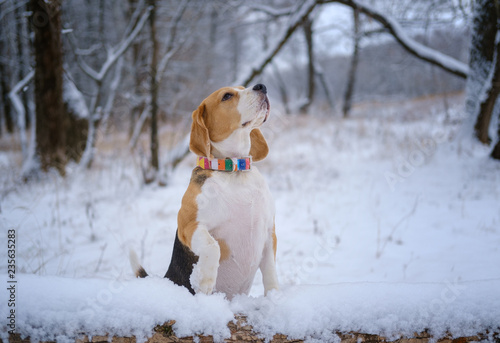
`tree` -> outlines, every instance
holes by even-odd
[[[314,49],[313,42],[313,20],[308,16],[303,19],[302,27],[304,32],[304,36],[306,41],[308,62],[308,76],[307,87],[308,91],[307,98],[304,104],[301,105],[300,110],[303,113],[307,113],[310,106],[314,102],[315,86],[315,77],[316,73],[315,68]]]
[[[289,23],[277,40],[270,47],[256,63],[250,69],[247,75],[243,76],[238,84],[247,85],[257,76],[261,74],[265,68],[273,59],[304,20],[317,6],[330,3],[339,3],[350,7],[362,13],[380,23],[388,33],[392,35],[401,46],[410,53],[418,58],[434,65],[461,78],[467,78],[469,71],[468,65],[436,50],[430,48],[420,43],[408,36],[397,21],[393,18],[384,14],[372,7],[364,4],[356,0],[308,0],[303,3],[291,16]],[[268,12],[272,12],[272,9],[267,9]]]
[[[492,87],[488,93],[487,100],[485,103],[485,112],[490,110],[492,113],[495,106],[496,101],[500,92],[500,58],[497,56],[500,56],[500,43],[496,42],[496,57],[495,70],[492,83]],[[491,157],[495,159],[500,160],[500,112],[497,108],[497,114],[499,117],[497,132],[497,142],[492,150]]]
[[[150,38],[152,46],[152,54],[150,66],[150,75],[151,109],[151,139],[150,143],[151,153],[151,166],[156,174],[159,169],[159,159],[158,155],[159,153],[158,124],[158,89],[159,87],[157,71],[158,73],[158,64],[159,44],[156,35],[155,16],[156,18],[156,4],[155,0],[147,0],[151,10],[149,18],[150,30]]]
[[[352,105],[352,97],[354,89],[355,79],[357,67],[359,59],[360,32],[359,10],[355,9],[353,11],[353,21],[354,35],[353,40],[354,44],[352,57],[351,58],[351,62],[349,70],[347,87],[345,92],[343,108],[342,109],[344,118],[348,116]]]
[[[467,110],[476,120],[474,128],[476,137],[484,144],[489,144],[491,140],[488,133],[489,123],[491,119],[491,111],[488,115],[481,109],[481,105],[478,100],[484,91],[494,63],[495,49],[496,23],[496,14],[494,0],[478,0],[475,7],[474,14],[469,62],[471,73],[467,83]]]
[[[491,85],[487,93],[486,98],[481,104],[480,115],[491,118],[494,111],[500,120],[500,110],[499,106],[496,106],[497,100],[500,93],[500,18],[500,5],[498,1],[495,1],[496,25],[497,29],[495,43],[495,54],[493,70],[492,72]],[[497,131],[497,142],[491,154],[494,159],[500,160],[500,121],[499,119]]]
[[[8,72],[8,68],[5,68],[3,61],[0,61],[0,98],[2,106],[1,111],[3,114],[5,120],[5,124],[7,132],[12,133],[14,130],[14,121],[12,116],[12,112],[9,99],[8,98],[9,89]],[[6,45],[4,40],[6,35],[4,33],[3,22],[0,21],[0,56],[6,55]],[[0,15],[3,15],[2,11],[2,7],[0,5]],[[1,123],[1,116],[0,118],[0,125]],[[1,126],[0,128],[0,134],[1,132]]]
[[[132,138],[134,134],[135,123],[146,106],[146,100],[141,88],[141,84],[143,80],[143,67],[146,63],[145,58],[144,40],[138,38],[133,42],[131,49],[131,65],[133,76],[133,84],[131,94],[131,110],[129,132],[129,137]],[[129,21],[138,15],[138,9],[140,9],[140,3],[136,0],[128,0],[129,4],[129,8],[127,18]]]
[[[30,0],[29,4],[32,14],[31,19],[34,29],[35,37],[34,41],[35,71],[34,79],[35,85],[36,131],[36,149],[37,159],[42,170],[46,171],[51,168],[56,168],[61,175],[65,175],[65,166],[67,162],[66,153],[66,138],[67,120],[64,109],[63,100],[63,62],[61,36],[61,4],[59,0],[50,0],[44,1]]]
[[[23,4],[17,8],[17,19],[16,23],[17,43],[17,58],[19,66],[18,69],[18,80],[22,80],[27,73],[27,62],[25,57],[26,55],[26,48],[23,42],[25,34],[25,24],[26,20],[24,19],[25,11],[25,4]],[[30,114],[28,103],[28,93],[23,90],[22,93],[22,100],[24,108],[25,115],[25,119],[26,127],[29,128],[31,123]]]
[[[499,33],[498,29],[500,22],[500,6],[497,0],[478,0],[475,6],[470,55],[470,68],[471,72],[467,84],[467,98],[466,105],[468,114],[476,119],[474,127],[474,134],[479,141],[484,144],[491,144],[491,138],[489,135],[489,130],[491,119],[494,114],[500,114],[500,108],[495,106],[500,90],[500,44],[498,41]],[[500,136],[498,142],[494,148],[492,154],[493,158],[500,159]]]
[[[97,136],[98,125],[103,113],[102,106],[103,88],[105,80],[113,66],[115,66],[125,52],[130,46],[144,26],[149,16],[151,9],[148,7],[134,25],[130,25],[125,31],[125,38],[115,46],[109,49],[106,60],[102,64],[98,72],[92,68],[83,60],[82,56],[77,53],[76,42],[69,40],[77,57],[78,63],[83,72],[95,82],[96,94],[92,100],[89,112],[88,126],[88,134],[84,152],[80,162],[80,164],[86,168],[90,168],[94,158],[95,147]],[[111,89],[107,104],[112,105],[110,98],[116,94],[116,88],[119,85],[117,81],[115,89]]]
[[[265,67],[271,62],[295,31],[304,21],[314,9],[316,6],[316,0],[308,0],[303,3],[291,17],[288,26],[283,31],[279,37],[264,53],[261,59],[258,60],[250,69],[249,73],[240,78],[236,84],[248,86],[252,80],[263,72]]]
[[[319,3],[340,3],[360,12],[373,19],[383,26],[386,31],[393,36],[400,45],[408,52],[418,58],[431,64],[439,67],[461,78],[467,78],[469,72],[469,68],[466,64],[418,42],[407,35],[399,23],[393,18],[384,14],[376,9],[355,0],[318,0]]]
[[[150,65],[150,106],[146,109],[150,109],[150,144],[151,158],[150,165],[152,173],[143,170],[144,180],[147,183],[153,182],[157,178],[160,167],[159,156],[159,148],[158,125],[159,103],[158,94],[162,78],[165,72],[167,67],[173,56],[183,44],[183,41],[177,41],[177,33],[180,22],[186,10],[190,0],[185,0],[181,2],[177,8],[175,15],[171,18],[168,37],[165,51],[161,60],[159,59],[160,51],[160,43],[157,34],[156,20],[157,10],[157,4],[156,0],[148,0],[149,8],[152,10],[149,18],[150,30],[150,38],[152,49],[152,53]],[[159,180],[159,184],[164,184],[165,180]]]

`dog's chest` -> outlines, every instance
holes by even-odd
[[[218,240],[221,247],[223,258],[220,265],[216,286],[217,290],[227,293],[246,293],[250,287],[254,276],[261,260],[264,247],[270,236],[274,223],[274,206],[269,189],[264,179],[257,169],[253,167],[252,171],[235,173],[215,173],[202,185],[202,191],[197,198],[198,206],[198,221],[206,224],[213,237]]]
[[[209,230],[237,224],[233,231],[240,231],[245,228],[249,229],[254,227],[258,227],[272,223],[274,212],[274,207],[269,189],[264,179],[255,167],[251,171],[230,173],[222,172],[214,172],[211,177],[206,180],[201,189],[201,193],[197,196],[198,214],[198,221],[209,225]]]

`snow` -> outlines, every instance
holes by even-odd
[[[23,157],[29,157],[29,151],[25,127],[26,127],[25,118],[25,110],[21,100],[17,93],[27,85],[31,81],[34,76],[34,70],[31,70],[26,76],[15,85],[9,93],[9,97],[17,113],[17,122],[20,129],[21,144],[23,152]]]
[[[63,95],[64,101],[68,106],[70,110],[73,114],[79,118],[89,118],[89,111],[87,106],[83,95],[78,89],[71,79],[65,75],[63,85]]]
[[[469,68],[467,64],[453,58],[433,49],[427,47],[409,37],[399,23],[393,18],[389,16],[386,16],[372,7],[366,4],[362,4],[361,2],[353,1],[356,7],[360,8],[361,10],[371,14],[372,17],[393,32],[396,39],[408,50],[426,60],[443,67],[452,72],[465,78],[466,78],[469,73]]]
[[[91,171],[68,168],[67,179],[52,174],[45,180],[17,187],[2,196],[0,227],[17,231],[17,329],[23,335],[42,340],[67,341],[83,332],[90,334],[136,335],[141,342],[153,334],[153,327],[173,319],[177,336],[212,334],[218,341],[230,335],[226,325],[236,313],[246,315],[250,324],[267,339],[278,333],[314,341],[339,341],[336,332],[357,331],[396,338],[427,330],[437,338],[449,334],[455,337],[498,331],[500,323],[500,165],[487,157],[489,150],[479,144],[464,144],[454,140],[464,116],[463,96],[452,96],[446,110],[440,97],[403,103],[371,104],[355,107],[351,118],[345,120],[327,113],[307,116],[283,116],[275,104],[269,123],[263,130],[271,149],[268,158],[257,165],[267,180],[276,202],[276,225],[278,240],[277,266],[281,289],[264,297],[260,275],[256,276],[250,296],[238,296],[229,301],[220,294],[196,296],[162,278],[168,266],[175,233],[177,212],[194,164],[194,156],[186,157],[171,174],[167,187],[143,186],[140,168],[128,151],[99,151]],[[134,249],[151,278],[134,279],[128,260],[129,248]],[[1,289],[0,316],[6,319],[5,287]],[[0,260],[7,261],[6,249],[0,249]],[[1,320],[2,338],[6,338],[5,320]],[[2,263],[0,270],[6,275],[6,266]],[[387,174],[395,178],[388,183]]]
[[[115,46],[107,51],[107,58],[103,63],[99,71],[96,71],[86,63],[80,57],[78,62],[83,71],[90,77],[97,82],[102,83],[111,68],[117,61],[125,52],[143,28],[147,20],[152,9],[151,7],[148,7],[143,14],[135,26],[131,33]]]
[[[500,280],[470,283],[447,282],[443,283],[387,283],[383,282],[369,283],[341,283],[314,286],[310,285],[289,287],[281,292],[275,292],[269,296],[255,299],[243,297],[233,300],[232,309],[235,313],[246,313],[255,330],[264,334],[265,338],[271,339],[275,332],[285,332],[291,339],[312,338],[322,340],[335,338],[333,332],[359,332],[383,335],[395,340],[403,335],[410,337],[416,332],[422,332],[427,329],[431,334],[441,337],[450,332],[454,337],[463,336],[471,336],[497,326],[500,313],[500,300],[498,296]]]
[[[302,5],[290,19],[289,19],[287,24],[281,33],[277,34],[277,38],[264,53],[261,54],[261,57],[256,60],[248,70],[245,70],[243,74],[239,76],[237,80],[235,80],[234,84],[239,85],[244,85],[252,81],[254,74],[267,65],[271,61],[273,56],[278,52],[289,37],[291,32],[293,32],[306,15],[312,11],[316,5],[315,0],[307,0]]]
[[[33,341],[51,339],[64,340],[81,332],[86,332],[96,335],[104,335],[108,332],[123,336],[132,334],[137,336],[139,340],[151,335],[151,328],[158,324],[162,324],[171,319],[176,319],[174,329],[178,335],[183,336],[200,333],[212,335],[217,339],[228,335],[229,331],[226,325],[233,317],[227,302],[221,294],[211,296],[201,295],[192,296],[187,289],[177,286],[163,278],[153,277],[146,280],[138,279],[133,280],[75,279],[56,277],[42,277],[24,274],[20,276],[18,281],[19,289],[18,317],[20,334],[30,335]]]
[[[156,277],[128,280],[80,279],[22,274],[18,279],[19,295],[18,312],[19,332],[23,335],[30,335],[33,341],[44,340],[66,341],[82,332],[98,335],[109,333],[125,336],[135,335],[140,342],[152,334],[151,329],[172,319],[176,321],[173,328],[177,336],[189,336],[198,334],[213,335],[216,341],[230,336],[227,323],[233,320],[235,314],[242,313],[248,316],[248,321],[263,338],[270,339],[276,332],[285,333],[291,338],[335,339],[335,332],[347,332],[352,331],[385,335],[396,340],[401,335],[412,336],[414,332],[422,332],[427,329],[434,335],[471,336],[497,326],[500,315],[499,281],[426,283],[340,283],[327,285],[285,286],[281,292],[272,291],[267,297],[239,296],[230,302],[221,294],[192,296],[186,289],[175,285],[167,279]]]

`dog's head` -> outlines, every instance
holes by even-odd
[[[268,153],[268,146],[259,128],[268,118],[270,109],[266,86],[258,84],[253,87],[246,88],[242,87],[224,87],[209,95],[192,114],[192,122],[190,142],[190,150],[197,155],[212,158],[240,157],[250,155],[255,162],[264,159]]]

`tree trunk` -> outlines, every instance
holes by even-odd
[[[381,334],[357,332],[340,332],[331,330],[332,337],[336,337],[335,342],[342,343],[352,343],[356,342],[375,343],[428,343],[438,341],[442,343],[470,343],[480,341],[498,341],[500,335],[497,328],[484,332],[477,332],[468,336],[453,337],[450,333],[435,334],[433,335],[426,331],[420,333],[416,332],[412,335],[402,335],[399,337],[390,338],[386,337]],[[223,340],[227,343],[236,342],[248,342],[261,343],[265,342],[274,343],[299,343],[311,341],[311,339],[292,338],[280,333],[275,333],[270,339],[266,338],[249,324],[246,316],[238,314],[234,319],[227,324],[231,336]],[[162,325],[158,325],[154,328],[152,337],[147,339],[145,343],[193,343],[191,342],[211,343],[215,341],[213,336],[206,335],[201,333],[195,336],[180,337],[176,336],[174,327],[176,320],[170,320]],[[89,336],[82,334],[80,339],[75,342],[99,343],[106,342],[137,343],[137,339],[133,336],[115,336],[109,335],[101,336],[97,335]],[[29,337],[23,338],[18,334],[11,334],[9,337],[9,342],[14,343],[32,343]]]
[[[491,75],[495,52],[495,40],[497,28],[497,12],[495,6],[495,0],[478,0],[475,7],[470,57],[470,68],[471,72],[467,84],[467,99],[466,104],[468,113],[476,118],[474,129],[475,134],[479,141],[488,145],[491,141],[488,132],[495,100],[490,97],[495,95],[494,87],[487,85],[491,80]]]
[[[323,69],[319,64],[316,60],[316,62],[315,71],[318,78],[323,89],[330,109],[334,109],[334,102],[332,92],[329,85],[327,80]]]
[[[105,1],[103,0],[99,0],[99,24],[98,22],[99,28],[98,26],[99,35],[104,45],[105,43],[105,27],[104,23],[105,5]]]
[[[345,94],[344,99],[343,110],[343,114],[344,118],[348,116],[350,112],[352,105],[352,97],[354,89],[356,73],[357,68],[359,59],[359,52],[360,34],[359,25],[360,27],[359,18],[359,9],[353,9],[354,40],[354,48],[352,57],[348,76],[348,80]]]
[[[4,68],[2,63],[0,61],[0,81],[2,109],[4,117],[5,123],[5,127],[7,132],[12,133],[14,130],[14,124],[12,116],[12,110],[8,96],[9,91],[8,86],[7,79],[6,81],[7,76],[7,72]],[[1,37],[0,39],[1,42]],[[1,36],[1,32],[0,35]]]
[[[486,95],[479,105],[479,113],[475,127],[476,137],[483,143],[488,144],[492,141],[488,134],[491,118],[496,108],[496,112],[500,113],[498,106],[495,108],[496,101],[500,92],[500,44],[496,42],[495,65],[491,68],[494,68],[493,72],[493,76],[486,92]]]
[[[499,116],[499,120],[497,132],[497,142],[491,154],[491,157],[495,159],[500,160],[500,114]]]
[[[233,49],[232,50],[232,80],[236,80],[237,78],[240,67],[240,40],[238,36],[238,30],[234,28],[232,28],[230,32],[231,45]]]
[[[486,108],[491,111],[490,116],[491,116],[495,108],[495,104],[499,94],[500,94],[500,41],[499,43],[500,35],[500,31],[497,32],[497,37],[495,41],[496,47],[495,69],[491,87],[487,99],[488,105],[485,105]],[[499,118],[497,132],[497,142],[490,156],[495,159],[500,160],[500,111],[497,105],[497,114]],[[497,19],[497,30],[500,28],[500,5],[498,1],[495,2],[496,7]]]
[[[255,65],[251,67],[249,73],[236,82],[234,83],[242,86],[247,87],[253,79],[260,75],[268,64],[272,62],[273,59],[278,53],[295,31],[314,9],[317,4],[316,1],[305,1],[302,5],[292,17],[288,27],[286,29],[271,47],[270,49],[265,52],[263,57]]]
[[[26,73],[27,67],[26,69],[27,62],[24,44],[23,42],[25,34],[25,29],[24,31],[25,23],[24,13],[25,11],[25,5],[21,5],[17,10],[17,20],[16,24],[17,38],[17,57],[19,66],[18,71],[18,79],[19,81],[23,79]],[[21,89],[23,105],[25,110],[25,124],[26,128],[29,128],[31,124],[30,119],[30,113],[28,105],[28,99],[27,92]]]
[[[10,102],[8,95],[9,91],[8,72],[0,60],[0,87],[1,89],[0,98],[2,106],[2,110],[4,117],[5,121],[5,125],[7,132],[12,133],[14,130],[14,122],[12,116],[12,110]],[[6,55],[4,50],[6,47],[4,40],[5,36],[3,32],[3,24],[4,23],[0,22],[0,56],[4,56]],[[1,5],[0,7],[0,15],[1,13]]]
[[[41,169],[45,171],[51,168],[56,168],[61,175],[65,175],[65,166],[67,162],[66,153],[66,139],[67,119],[65,115],[63,103],[63,94],[61,28],[61,21],[60,17],[61,5],[60,0],[48,0],[44,1],[30,0],[29,4],[32,15],[31,20],[34,26],[35,37],[34,44],[35,66],[35,91],[37,155],[39,159]]]
[[[151,153],[151,167],[157,172],[159,169],[159,157],[158,122],[158,76],[157,72],[158,64],[158,43],[156,35],[155,19],[156,15],[156,5],[155,0],[148,0],[151,11],[149,19],[150,27],[150,37],[152,45],[152,56],[150,69],[151,85],[150,83],[151,101]]]
[[[143,110],[146,105],[143,101],[139,101],[138,98],[142,97],[141,87],[142,77],[141,79],[142,69],[142,61],[141,57],[142,45],[142,41],[136,40],[132,45],[131,49],[132,51],[132,64],[134,76],[134,84],[132,100],[132,104],[130,112],[129,138],[132,138],[134,130],[135,124]],[[128,0],[129,5],[128,16],[129,21],[133,18],[138,5],[137,0]]]
[[[304,20],[302,25],[306,42],[307,47],[308,63],[308,93],[306,101],[301,107],[300,110],[301,113],[307,113],[310,106],[314,102],[315,86],[315,76],[314,59],[313,32],[312,27],[313,23],[309,15]]]
[[[216,47],[217,42],[218,20],[218,16],[217,9],[213,6],[210,13],[208,32],[208,41],[209,43],[205,52],[205,58],[206,62],[205,69],[205,77],[207,81],[207,85],[212,85],[214,81],[213,78],[215,65]]]
[[[288,94],[287,90],[287,86],[283,79],[282,78],[279,70],[276,65],[276,64],[272,63],[272,65],[275,77],[277,81],[279,93],[281,97],[281,100],[284,106],[285,112],[285,114],[290,114],[291,112],[289,106]]]

